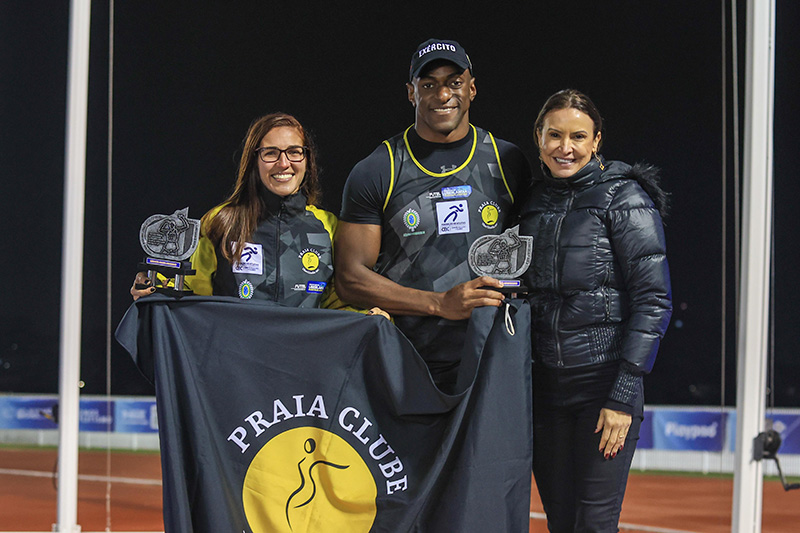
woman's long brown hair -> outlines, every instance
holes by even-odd
[[[321,190],[319,184],[316,149],[310,136],[297,119],[291,115],[283,113],[273,113],[256,119],[250,126],[243,142],[243,149],[234,190],[226,200],[217,214],[212,216],[213,210],[202,217],[201,226],[204,233],[216,247],[220,247],[223,257],[233,264],[241,259],[242,246],[233,247],[234,242],[242,244],[250,240],[262,215],[262,203],[259,196],[261,184],[256,150],[267,133],[276,127],[291,127],[296,129],[307,149],[306,158],[306,171],[300,188],[307,198],[307,204],[318,206],[321,198]]]

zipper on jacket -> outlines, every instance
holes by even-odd
[[[286,209],[283,200],[281,200],[279,210],[276,216],[275,247],[274,245],[275,255],[275,269],[276,275],[274,295],[274,301],[279,302],[280,300],[281,277],[280,266],[280,260],[281,256],[280,249],[281,218]]]
[[[611,276],[611,268],[608,262],[605,266],[605,272],[604,279],[601,286],[601,290],[603,294],[604,302],[604,311],[605,321],[608,322],[610,321],[610,300],[609,287]]]
[[[574,199],[574,191],[570,190],[570,194],[566,206],[564,216],[560,218],[557,224],[554,242],[553,272],[554,278],[554,289],[560,293],[560,271],[558,267],[558,263],[560,251],[560,238],[561,228],[564,220],[570,211],[572,203]],[[559,331],[559,324],[561,305],[559,305],[556,310],[553,317],[553,325],[552,323],[555,344],[557,359],[557,366],[560,368],[564,367],[564,362],[562,358],[562,354]]]

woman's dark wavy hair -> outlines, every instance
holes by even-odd
[[[574,89],[564,89],[550,96],[541,109],[534,124],[534,140],[538,145],[536,134],[541,135],[545,116],[551,111],[563,109],[576,109],[584,113],[594,122],[594,137],[603,130],[603,120],[598,109],[588,96]],[[650,197],[662,218],[667,216],[669,204],[669,195],[661,188],[660,183],[659,168],[642,163],[636,163],[628,174],[631,179],[635,179]],[[602,142],[602,136],[598,148],[598,153]]]
[[[264,115],[252,122],[244,139],[236,183],[233,191],[224,203],[224,207],[213,217],[208,212],[203,218],[201,224],[205,234],[215,246],[220,246],[223,256],[232,263],[240,261],[242,247],[233,248],[233,243],[243,243],[251,239],[259,221],[262,217],[264,208],[259,193],[261,181],[258,169],[258,155],[256,151],[265,135],[274,128],[289,127],[296,129],[307,149],[306,156],[306,170],[300,190],[306,195],[308,205],[319,206],[321,199],[321,190],[319,182],[316,147],[310,135],[294,116],[281,112]]]

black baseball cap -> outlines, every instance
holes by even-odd
[[[449,61],[464,69],[469,69],[472,75],[472,64],[464,48],[457,41],[438,39],[429,39],[419,45],[412,57],[410,67],[410,79],[412,80],[420,74],[425,65],[435,60],[441,59]]]

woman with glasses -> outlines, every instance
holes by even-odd
[[[534,458],[533,470],[551,532],[616,532],[628,474],[643,417],[643,375],[650,371],[671,315],[671,293],[662,222],[666,199],[654,167],[605,160],[600,154],[602,121],[599,111],[588,97],[576,90],[563,90],[548,98],[533,127],[543,175],[534,185],[521,213],[520,233],[534,236],[535,253],[526,277],[532,318]]]
[[[311,137],[295,117],[287,114],[275,113],[261,117],[252,123],[245,138],[235,188],[227,200],[202,216],[200,242],[191,259],[196,275],[187,277],[185,283],[195,294],[233,296],[243,299],[269,300],[296,307],[320,307],[324,300],[332,300],[333,249],[332,244],[337,221],[334,215],[318,207],[321,194],[318,177],[317,156]],[[137,289],[130,289],[134,299],[155,292],[155,288]],[[144,273],[138,273],[136,283],[150,283]]]

